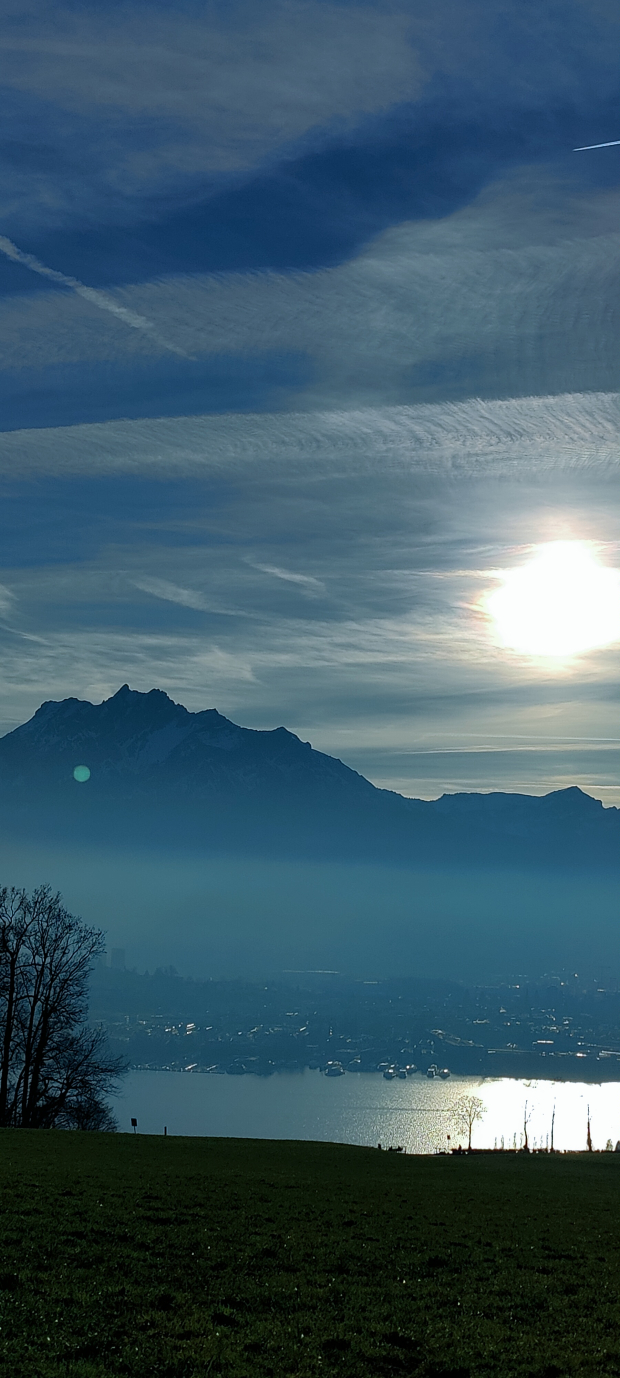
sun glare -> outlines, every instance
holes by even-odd
[[[509,648],[535,657],[564,658],[609,645],[620,639],[620,572],[601,565],[589,543],[580,541],[557,541],[537,547],[533,558],[524,566],[502,572],[503,585],[485,598],[485,608],[495,621],[502,644]]]

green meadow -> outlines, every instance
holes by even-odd
[[[354,1378],[444,1378],[620,1374],[620,1155],[409,1157],[362,1148],[321,1144],[1,1130],[0,1135],[1,1228],[0,1291],[0,1372],[16,1378],[102,1378],[108,1375],[169,1378],[281,1378],[337,1374]]]

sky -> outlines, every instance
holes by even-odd
[[[346,0],[205,0],[167,5],[108,0],[42,3],[0,3],[4,130],[0,146],[0,732],[24,722],[44,699],[109,697],[126,681],[135,689],[161,688],[192,710],[213,707],[246,727],[286,727],[388,788],[431,799],[451,789],[545,791],[574,784],[619,805],[618,639],[557,657],[507,644],[486,600],[549,543],[576,542],[609,571],[620,567],[619,467],[620,147],[574,153],[576,146],[620,138],[617,68],[620,14],[612,0],[444,0],[357,2]]]

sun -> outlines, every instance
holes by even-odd
[[[525,566],[501,572],[502,586],[485,597],[484,606],[495,622],[501,643],[508,648],[535,657],[565,659],[590,650],[607,646],[620,639],[620,572],[602,565],[589,541],[554,541],[537,547],[533,557]]]

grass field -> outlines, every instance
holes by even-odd
[[[620,1374],[620,1155],[439,1157],[409,1157],[346,1146],[3,1130],[0,1135],[2,1249],[0,1261],[0,1371],[14,1378],[97,1378],[114,1374],[179,1378],[347,1375],[351,1378],[453,1378],[478,1375],[525,1376]]]

